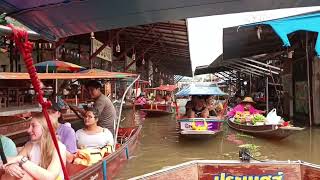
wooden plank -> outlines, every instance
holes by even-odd
[[[40,106],[36,105],[26,105],[28,106],[24,106],[16,107],[18,106],[5,108],[0,108],[0,116],[12,116],[16,115],[21,114],[32,112],[41,112],[42,108]]]

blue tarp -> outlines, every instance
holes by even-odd
[[[266,24],[271,26],[283,42],[284,46],[291,46],[290,42],[288,38],[288,35],[296,31],[302,30],[307,31],[315,32],[319,33],[320,31],[320,25],[319,27],[320,21],[320,13],[311,13],[313,14],[308,14],[295,16],[291,17],[267,21],[251,24],[250,25]],[[316,44],[315,46],[315,50],[318,56],[320,55],[320,38],[317,38]]]
[[[199,95],[210,95],[219,96],[228,95],[222,91],[217,85],[213,84],[209,83],[211,84],[192,84],[186,88],[183,89],[177,93],[176,92],[176,96],[182,96]]]

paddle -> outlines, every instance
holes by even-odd
[[[83,120],[84,118],[81,114],[80,112],[79,114],[79,111],[73,107],[73,106],[66,103],[65,103],[76,115],[78,118]]]

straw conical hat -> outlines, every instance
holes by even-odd
[[[252,98],[253,97],[245,97],[242,101],[242,103],[255,103]]]

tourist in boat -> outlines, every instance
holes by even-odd
[[[62,108],[61,106],[53,101],[52,100],[52,104],[51,108],[48,109],[48,111],[51,116],[51,117],[56,118],[58,122],[58,126],[56,132],[58,136],[60,141],[65,145],[68,152],[72,154],[76,153],[77,151],[76,138],[74,129],[71,126],[71,124],[65,121],[61,112]]]
[[[28,142],[26,144],[20,152],[19,155],[9,160],[7,164],[4,165],[4,169],[6,173],[2,178],[3,179],[63,179],[63,173],[58,154],[55,148],[49,132],[49,130],[45,118],[42,113],[37,113],[32,115],[32,119],[28,131],[31,140]],[[66,147],[60,142],[58,142],[61,155],[64,165],[66,162]],[[57,122],[51,121],[55,129],[57,126]]]
[[[92,148],[102,148],[108,145],[114,145],[113,134],[106,128],[100,127],[97,123],[99,120],[99,113],[97,109],[95,108],[91,108],[89,107],[85,113],[84,122],[85,127],[83,129],[79,129],[76,133],[77,144],[79,149]]]
[[[146,100],[145,93],[143,92],[141,92],[139,97],[135,100],[135,104],[139,105],[143,105],[147,103],[147,98]]]
[[[86,88],[91,98],[93,98],[95,101],[93,106],[98,110],[99,114],[98,118],[99,120],[97,124],[103,128],[107,128],[112,134],[114,134],[115,128],[114,123],[115,125],[116,115],[116,110],[113,104],[110,99],[103,94],[102,95],[101,88],[102,86],[98,81],[92,80],[86,84]],[[81,109],[77,107],[72,108],[78,111],[83,115],[85,114],[85,110]]]
[[[255,109],[253,105],[255,103],[251,97],[245,97],[242,101],[241,103],[236,106],[230,111],[229,111],[227,115],[229,116],[227,117],[232,117],[237,113],[235,112],[240,112],[249,111],[251,115],[252,114],[263,114],[266,112],[264,111]]]
[[[167,103],[169,102],[170,104],[172,101],[171,94],[169,93],[167,93],[164,98]]]
[[[199,96],[192,96],[192,101],[191,99],[192,104],[192,108],[188,108],[187,114],[188,118],[207,118],[210,116],[206,114],[210,113],[209,112],[206,106],[206,103],[204,98]]]
[[[156,103],[165,104],[165,99],[163,99],[162,95],[158,93],[157,95],[156,93],[155,101]]]
[[[13,157],[17,156],[17,149],[15,143],[9,138],[5,136],[1,135],[0,136],[0,155],[1,153],[0,160],[0,175],[1,177],[1,172],[3,169],[3,162],[2,157],[4,157],[8,160]]]

